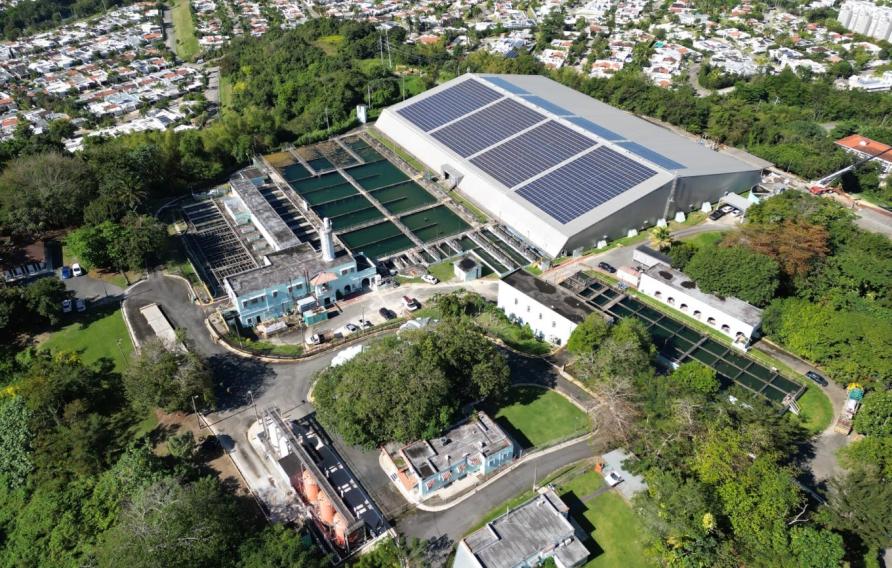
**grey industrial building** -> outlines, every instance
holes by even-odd
[[[728,192],[739,193],[756,186],[767,163],[738,151],[733,155],[715,151],[659,125],[612,107],[543,76],[466,74],[383,111],[375,126],[494,217],[551,257],[594,246],[598,241],[626,236],[629,230],[639,230],[681,212],[687,213],[707,202],[713,203]]]

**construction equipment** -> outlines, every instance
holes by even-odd
[[[848,395],[845,402],[841,413],[835,425],[835,431],[842,434],[847,435],[851,432],[854,417],[858,410],[864,394],[863,387],[857,383],[850,383],[847,388]]]
[[[854,170],[863,164],[874,159],[878,158],[891,151],[892,147],[885,150],[861,159],[848,166],[830,174],[810,184],[808,191],[814,195],[820,195],[832,191],[829,185],[846,173]]]

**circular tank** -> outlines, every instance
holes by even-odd
[[[330,500],[324,492],[320,491],[317,503],[319,518],[323,523],[330,526],[333,522],[335,514],[334,508]]]
[[[336,513],[334,516],[333,526],[334,524],[335,541],[339,546],[344,547],[347,541],[346,531],[347,525],[346,521],[340,513]]]
[[[312,503],[316,501],[320,491],[315,478],[309,470],[305,470],[302,477],[303,483],[303,492],[307,500]]]

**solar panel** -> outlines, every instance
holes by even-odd
[[[432,136],[463,157],[472,155],[546,119],[543,115],[511,99],[505,99],[433,132]]]
[[[524,95],[529,93],[529,92],[501,77],[487,76],[483,79],[513,94]]]
[[[396,112],[426,132],[443,125],[502,97],[498,92],[485,86],[476,80],[469,79],[430,96],[424,98],[415,103],[402,108]]]
[[[575,114],[547,100],[537,96],[531,95],[522,95],[524,99],[540,107],[541,108],[558,116],[567,117],[572,116]]]
[[[627,141],[622,141],[619,145],[636,154],[666,169],[672,170],[685,168],[686,166],[680,163],[674,161],[654,151],[635,142]]]
[[[596,145],[594,141],[584,135],[553,121],[549,121],[511,140],[505,142],[471,159],[472,163],[501,183],[508,187],[512,187]]]
[[[624,156],[606,147],[602,146],[569,163],[518,189],[516,193],[562,224],[566,224],[655,175],[655,171]]]
[[[600,137],[610,141],[617,141],[624,140],[625,137],[599,125],[587,119],[578,116],[566,117],[571,122],[587,130]]]

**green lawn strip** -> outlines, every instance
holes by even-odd
[[[465,209],[479,222],[484,223],[488,221],[487,215],[480,210],[477,206],[470,202],[467,198],[460,194],[457,190],[453,190],[449,194],[452,199],[464,206]]]
[[[600,249],[596,248],[591,248],[583,251],[582,256],[588,256],[594,254],[600,254],[621,246],[625,246],[636,245],[643,242],[649,238],[649,234],[647,231],[643,231],[632,237],[624,237],[608,243],[606,247]],[[566,260],[573,257],[563,257],[563,258],[555,260],[554,264],[556,267],[559,263],[558,260]]]
[[[834,416],[834,409],[832,403],[822,390],[815,385],[808,385],[807,389],[797,402],[800,409],[800,416],[798,417],[803,427],[813,434],[819,434],[828,428],[832,423]]]
[[[558,492],[570,509],[570,513],[583,530],[589,532],[590,540],[585,543],[591,554],[590,559],[584,566],[588,568],[601,567],[644,567],[655,566],[642,554],[646,544],[640,521],[634,512],[618,493],[610,490],[586,502],[581,501],[605,485],[600,474],[592,470],[558,487]]]
[[[233,85],[230,77],[221,74],[219,81],[219,97],[222,110],[225,111],[230,108],[232,103]]]
[[[313,44],[321,49],[329,56],[335,55],[345,39],[343,35],[337,34],[322,37],[313,42]]]
[[[497,338],[508,346],[521,352],[533,355],[545,355],[551,351],[551,345],[535,337],[528,326],[521,326],[508,320],[502,313],[484,311],[475,320],[489,335]]]
[[[722,239],[725,233],[721,231],[710,231],[701,233],[687,237],[683,237],[681,240],[692,244],[698,248],[703,248],[717,245]]]
[[[543,270],[536,265],[531,264],[523,268],[526,270],[526,271],[536,276],[538,276],[542,274]]]
[[[65,314],[75,321],[52,333],[47,340],[40,344],[39,349],[49,349],[55,352],[64,351],[78,352],[85,363],[93,363],[102,358],[110,358],[114,363],[117,371],[123,371],[126,365],[126,359],[133,349],[120,309],[103,313],[89,310],[79,315]]]
[[[201,50],[195,32],[194,23],[192,18],[191,5],[190,0],[175,0],[172,9],[172,14],[177,54],[181,59],[190,60]]]
[[[428,272],[442,282],[448,282],[454,278],[454,270],[452,261],[447,261],[431,265],[428,269]]]
[[[265,355],[278,355],[294,357],[301,355],[304,351],[304,346],[299,344],[282,344],[261,340],[256,340],[248,338],[244,338],[234,333],[230,333],[228,339],[230,344],[239,346],[245,350],[256,354]]]
[[[505,401],[497,405],[487,404],[484,408],[499,424],[506,428],[513,439],[524,448],[543,447],[585,432],[589,429],[590,423],[585,413],[557,392],[545,388],[530,386],[520,386],[511,388]]]
[[[366,131],[369,135],[396,154],[418,172],[423,173],[426,169],[424,165],[405,151],[375,128],[368,128]]]

